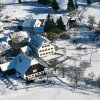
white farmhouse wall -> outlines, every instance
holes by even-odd
[[[46,45],[42,45],[41,48],[38,49],[38,56],[41,57],[46,57],[47,56],[55,53],[55,47],[51,44],[44,44]]]

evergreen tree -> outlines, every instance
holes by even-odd
[[[91,0],[87,0],[87,5],[91,5]]]
[[[44,32],[45,30],[45,32],[49,32],[50,30],[50,25],[51,19],[50,18],[50,14],[48,14],[47,19],[45,22]]]
[[[65,26],[61,16],[60,16],[59,20],[58,18],[56,22],[57,26],[58,29],[64,31],[65,30]]]
[[[68,0],[68,4],[66,5],[68,5],[67,9],[69,10],[67,11],[71,11],[75,10],[75,6],[73,0]]]
[[[17,1],[20,3],[23,1],[19,0]]]
[[[53,17],[51,20],[51,24],[52,32],[56,27],[56,22],[55,24]]]
[[[56,0],[53,0],[51,4],[51,5],[53,9],[53,11],[54,9],[56,13],[59,8],[58,4]]]
[[[49,4],[50,2],[50,0],[38,0],[39,3],[45,4]]]
[[[47,19],[45,23],[44,31],[47,32],[51,32],[56,28],[56,24],[53,19],[53,17],[51,20],[50,14],[48,14]]]
[[[76,0],[75,0],[75,4],[76,10],[78,7],[78,5]]]

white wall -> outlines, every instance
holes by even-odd
[[[55,47],[53,45],[49,44],[44,44],[46,45],[42,45],[40,49],[39,47],[38,53],[39,57],[46,57],[47,56],[55,53]],[[43,48],[43,46],[44,46],[44,47]]]

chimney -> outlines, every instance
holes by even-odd
[[[19,61],[22,62],[21,56],[19,56]]]

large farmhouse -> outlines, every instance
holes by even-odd
[[[44,75],[45,73],[45,67],[34,58],[31,58],[27,56],[22,53],[20,54],[16,57],[10,62],[5,63],[0,65],[0,71],[3,73],[8,75],[9,74],[14,74],[15,72],[24,79],[27,80],[35,79],[37,77],[41,75]]]
[[[31,41],[31,46],[35,51],[38,56],[42,58],[43,57],[45,57],[55,53],[55,47],[53,43],[45,37],[38,35],[34,35]]]

